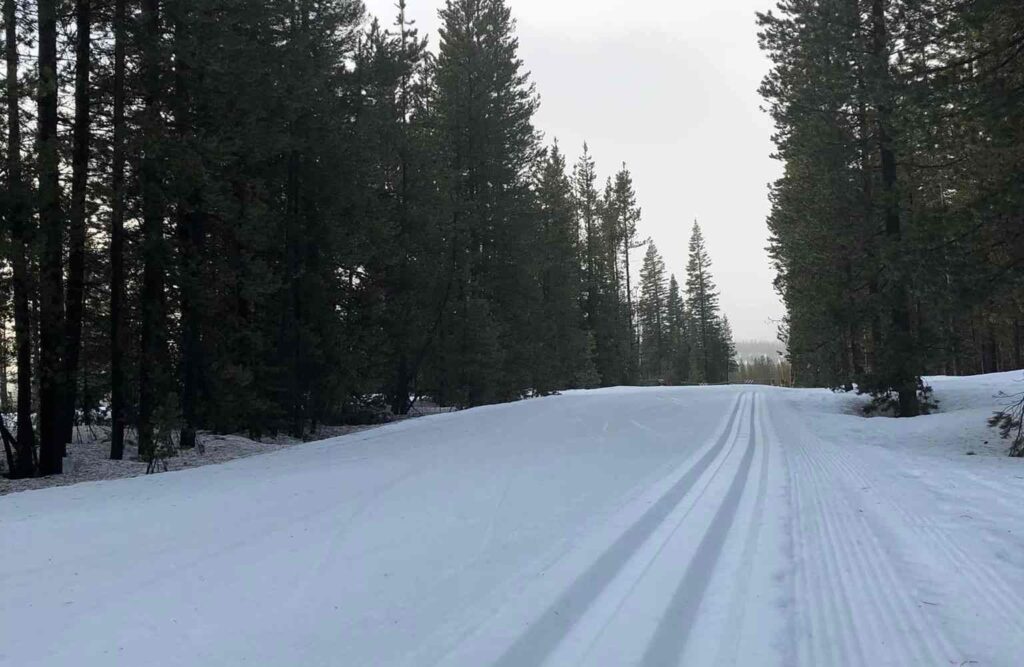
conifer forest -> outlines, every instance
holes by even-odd
[[[1024,180],[1024,3],[1006,0],[845,0],[822,2],[784,1],[773,11],[759,15],[761,47],[774,63],[760,90],[776,125],[775,143],[786,172],[771,188],[770,250],[787,313],[783,330],[797,383],[809,386],[857,387],[895,405],[899,414],[910,417],[927,408],[927,397],[919,393],[921,375],[968,375],[1024,368]]]
[[[3,265],[0,287],[3,411],[14,416],[2,428],[6,465],[16,478],[59,473],[73,427],[83,422],[110,424],[110,458],[123,458],[127,439],[145,460],[170,438],[183,450],[195,445],[197,431],[303,436],[317,424],[364,418],[385,409],[402,416],[420,396],[442,406],[469,407],[569,389],[612,385],[726,382],[735,363],[730,326],[720,311],[709,251],[694,223],[688,265],[672,276],[651,240],[638,234],[641,210],[630,172],[624,165],[603,181],[585,145],[574,165],[532,122],[540,100],[520,58],[511,10],[505,0],[452,0],[443,7],[437,48],[406,19],[404,1],[387,21],[368,18],[359,0],[105,0],[4,0]]]

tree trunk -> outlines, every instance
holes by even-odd
[[[974,373],[984,373],[985,363],[982,345],[978,335],[977,318],[975,314],[971,314],[971,335],[972,351],[976,357],[976,365],[974,369]]]
[[[289,359],[290,404],[289,417],[291,435],[296,438],[304,438],[305,414],[303,398],[301,337],[300,330],[302,326],[302,295],[299,277],[301,272],[300,206],[301,158],[298,150],[291,150],[288,161],[288,173],[286,197],[286,231],[284,241],[289,283],[285,314],[287,318],[284,333],[282,356]],[[293,127],[292,141],[297,140]]]
[[[709,345],[709,337],[708,333],[709,321],[709,315],[707,311],[707,300],[703,270],[702,268],[699,278],[700,325],[700,330],[702,350],[702,362],[703,382],[710,383]]]
[[[1024,365],[1024,360],[1022,360],[1022,330],[1019,318],[1015,318],[1013,323],[1014,333],[1014,365],[1015,369],[1021,369]]]
[[[113,130],[111,225],[110,257],[111,269],[110,299],[111,383],[111,459],[120,460],[124,454],[125,404],[124,353],[127,342],[124,335],[123,310],[124,288],[124,204],[125,136],[125,81],[126,59],[126,0],[115,0],[114,13],[114,39]]]
[[[861,333],[856,327],[856,325],[851,323],[849,332],[850,338],[850,351],[852,363],[852,370],[855,378],[863,377],[864,373],[864,363],[862,346]]]
[[[20,93],[18,77],[19,63],[16,15],[16,0],[4,0],[5,52],[7,70],[6,87],[8,143],[7,167],[8,205],[7,215],[11,238],[15,341],[17,372],[17,413],[16,466],[10,473],[13,477],[32,477],[35,473],[35,443],[32,420],[32,327],[29,294],[31,285],[28,250],[33,236],[22,174],[20,114]]]
[[[993,325],[989,323],[987,329],[987,337],[986,346],[988,358],[987,368],[986,372],[991,373],[1000,372],[1001,368],[1000,361],[1000,353],[995,331]]]
[[[404,415],[408,414],[410,407],[409,403],[410,383],[409,361],[408,355],[403,352],[399,356],[396,373],[395,382],[392,393],[391,411],[395,415]]]
[[[7,331],[7,318],[5,316],[4,321],[0,323],[0,412],[6,414],[11,411],[9,391],[8,387],[9,349]]]
[[[38,97],[38,190],[41,245],[39,294],[40,300],[40,403],[39,408],[40,442],[39,473],[43,475],[61,474],[64,450],[63,433],[60,426],[64,395],[62,362],[64,343],[63,251],[64,223],[60,206],[58,112],[56,0],[38,0],[38,68],[39,72]]]
[[[69,221],[69,244],[66,316],[66,330],[63,385],[65,390],[61,430],[61,441],[66,444],[71,442],[75,416],[78,370],[81,346],[85,283],[86,201],[90,152],[90,61],[91,39],[91,0],[76,0],[76,25],[77,29],[76,52],[75,111],[73,130],[71,202]]]
[[[195,448],[196,442],[198,396],[202,374],[202,345],[199,300],[203,232],[202,228],[198,189],[191,170],[179,163],[176,172],[179,178],[176,187],[176,228],[179,246],[178,250],[181,318],[181,402],[182,422],[178,445],[183,449]],[[192,4],[179,0],[173,7],[175,54],[175,99],[173,113],[178,150],[191,156],[193,149],[191,99],[190,81],[193,51],[189,43],[189,30],[186,21]]]
[[[146,459],[152,455],[155,444],[154,433],[157,404],[161,397],[163,366],[165,362],[163,351],[165,331],[164,302],[165,254],[163,234],[164,210],[162,143],[163,137],[159,98],[161,82],[160,33],[160,0],[143,0],[141,5],[142,51],[141,72],[143,107],[141,126],[142,134],[142,157],[140,165],[140,187],[142,198],[142,234],[143,280],[141,300],[141,352],[139,370],[138,446],[140,458]]]
[[[623,233],[623,250],[626,292],[627,323],[629,340],[628,344],[629,358],[627,369],[627,383],[631,383],[636,380],[634,370],[638,364],[638,346],[636,342],[636,332],[634,326],[634,319],[631,286],[630,253],[632,240],[628,233]],[[624,214],[630,214],[626,210]]]

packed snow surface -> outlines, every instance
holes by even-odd
[[[827,392],[752,387],[612,389],[564,395],[432,417],[214,466],[164,474],[17,493],[0,498],[0,665],[191,665],[455,665],[807,665],[1022,665],[1024,658],[1024,461],[995,456],[1003,447],[983,425],[999,390],[1014,391],[1017,376],[932,380],[944,412],[907,421],[856,416],[856,399]]]

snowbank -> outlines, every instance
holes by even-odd
[[[909,419],[895,419],[883,416],[865,417],[862,410],[868,403],[867,397],[821,390],[780,390],[789,394],[789,402],[804,415],[810,427],[831,441],[847,442],[960,459],[966,456],[1005,456],[1010,444],[999,438],[996,430],[987,426],[988,417],[1006,405],[1006,396],[1024,392],[1024,372],[1015,371],[1002,373],[965,377],[933,376],[924,379],[933,389],[939,408],[931,414]]]

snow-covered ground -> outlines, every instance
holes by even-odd
[[[124,456],[121,460],[111,460],[109,426],[80,426],[75,429],[62,475],[21,479],[0,478],[0,496],[16,492],[94,481],[133,477],[146,475],[148,463],[139,459],[137,447],[130,433],[127,438]],[[282,434],[255,440],[236,434],[222,435],[200,432],[198,438],[201,448],[178,451],[175,455],[164,460],[168,472],[222,463],[237,459],[271,452],[301,444],[305,441]],[[321,440],[366,430],[378,426],[337,426],[321,425],[309,440]],[[6,473],[6,465],[0,471]],[[157,470],[163,472],[162,464]]]
[[[1013,391],[1018,375],[933,380],[944,413],[912,420],[868,419],[855,415],[856,398],[817,391],[738,387],[617,389],[583,392],[409,421],[354,435],[194,470],[18,493],[0,499],[0,664],[5,665],[556,665],[1021,665],[1024,654],[1024,462],[995,455],[1006,447],[983,426],[998,390]]]

